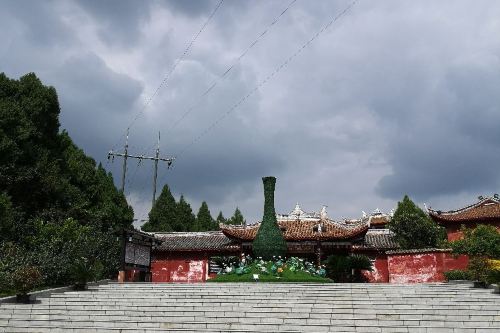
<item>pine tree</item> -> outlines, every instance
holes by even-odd
[[[220,211],[216,219],[216,223],[218,227],[219,224],[228,224],[228,220],[224,217],[222,211]]]
[[[205,231],[216,230],[215,222],[212,217],[209,210],[207,203],[203,201],[199,210],[196,217],[196,226],[194,231]]]
[[[228,224],[237,225],[242,225],[246,224],[246,222],[241,212],[238,207],[237,207],[232,217],[228,220]]]
[[[177,215],[177,206],[174,198],[170,191],[168,185],[165,185],[162,190],[161,194],[155,202],[149,214],[149,221],[144,224],[141,229],[144,231],[153,232],[160,232],[183,231],[175,224]]]
[[[264,207],[264,214],[263,219],[252,245],[254,255],[257,257],[261,257],[265,260],[269,260],[274,256],[285,256],[287,251],[287,245],[282,233],[277,222],[274,204],[274,193],[276,178],[272,177],[263,177],[264,189],[264,196],[265,200]]]
[[[398,202],[398,206],[391,220],[388,224],[388,228],[395,233],[395,239],[403,249],[412,249],[437,247],[440,242],[444,239],[445,235],[444,229],[437,224],[406,195],[401,202]]]
[[[196,220],[196,218],[192,211],[190,204],[186,200],[182,194],[178,203],[177,202],[176,213],[176,221],[174,229],[181,231],[194,231]]]

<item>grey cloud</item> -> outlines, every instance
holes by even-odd
[[[141,35],[141,24],[145,22],[149,19],[151,7],[151,1],[145,1],[124,0],[114,1],[85,0],[77,0],[78,5],[91,15],[95,20],[99,28],[99,34],[103,41],[109,44],[123,46],[129,48],[136,44]]]
[[[167,181],[176,195],[185,194],[196,210],[202,200],[207,200],[214,215],[220,208],[228,216],[238,204],[249,221],[260,220],[262,207],[261,176],[268,175],[278,176],[276,203],[279,212],[287,212],[298,200],[310,211],[326,203],[333,217],[358,217],[361,210],[390,209],[406,193],[419,200],[451,208],[483,192],[495,193],[500,181],[495,172],[499,161],[499,134],[495,127],[499,120],[499,51],[496,34],[498,3],[491,1],[415,2],[410,4],[397,1],[375,2],[359,1],[350,12],[326,31],[269,82],[221,121],[182,155],[170,171],[161,166],[159,188]],[[98,160],[103,161],[109,148],[122,149],[124,130],[153,92],[218,2],[212,1],[125,2],[77,2],[78,6],[56,1],[47,3],[38,11],[46,14],[35,17],[13,3],[0,2],[0,32],[12,51],[0,53],[2,69],[14,77],[33,70],[58,90],[62,107],[62,124],[85,150]],[[291,1],[226,1],[169,80],[132,126],[130,138],[130,153],[153,154],[157,131],[162,131],[162,155],[177,154],[242,97],[266,77],[344,7],[350,1],[298,1],[201,104],[172,131],[166,131],[197,98],[283,9]],[[127,189],[138,208],[147,210],[151,198],[152,165],[145,162],[137,169],[137,161],[129,160]],[[69,9],[77,10],[82,27],[67,27],[61,15]],[[121,163],[119,159],[105,165],[119,184]],[[11,26],[14,34],[1,33]],[[82,19],[82,12],[92,19]]]

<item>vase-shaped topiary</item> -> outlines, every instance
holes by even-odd
[[[264,193],[264,213],[262,221],[256,236],[252,244],[253,252],[256,257],[261,257],[265,260],[269,260],[274,256],[285,256],[287,251],[287,246],[282,233],[277,222],[274,204],[274,195],[276,179],[275,177],[263,177]]]

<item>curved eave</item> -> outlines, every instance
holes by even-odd
[[[325,231],[321,233],[313,232],[313,226],[319,224],[318,222],[304,221],[287,221],[278,223],[281,229],[284,230],[284,237],[286,241],[343,241],[355,239],[364,236],[369,229],[368,225],[364,223],[354,227],[343,227],[334,222],[326,221],[322,221],[321,224],[325,227]],[[220,226],[221,231],[229,238],[241,241],[253,241],[258,231],[260,224],[245,227],[237,226],[230,226],[222,224]],[[299,226],[295,224],[299,222]]]

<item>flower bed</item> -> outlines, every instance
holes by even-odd
[[[271,260],[267,261],[258,258],[254,261],[249,255],[238,261],[225,259],[220,259],[221,269],[216,278],[207,281],[212,282],[303,282],[328,283],[333,281],[325,277],[326,273],[323,267],[317,268],[311,263],[296,257],[287,258],[275,257]]]

